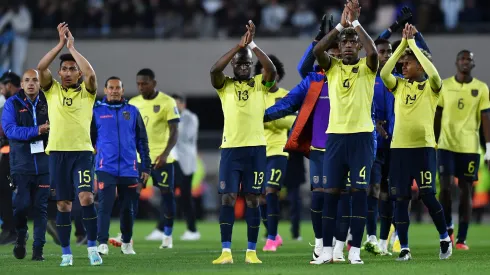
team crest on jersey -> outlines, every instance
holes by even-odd
[[[47,106],[48,105],[41,105],[41,107],[39,111],[40,114],[42,115],[46,115],[48,113]]]
[[[153,106],[153,110],[156,114],[157,113],[160,111],[160,105],[155,105]]]
[[[313,183],[317,184],[319,181],[319,177],[318,176],[314,176],[313,179]]]
[[[221,181],[220,183],[220,187],[221,189],[225,189],[226,185],[225,181]]]
[[[130,113],[128,111],[124,111],[123,114],[124,119],[126,120],[130,120]]]
[[[477,89],[473,89],[471,90],[471,94],[473,97],[477,97],[478,93],[478,90]]]
[[[359,69],[359,67],[357,66],[353,68],[352,69],[353,74],[354,73],[358,73]]]
[[[249,85],[247,86],[254,87],[255,85],[255,81],[253,78],[247,83]]]
[[[418,87],[419,90],[424,90],[426,83],[422,83],[424,84],[419,84]]]

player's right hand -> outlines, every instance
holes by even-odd
[[[247,42],[249,38],[247,37],[250,35],[248,31],[242,36],[240,43],[239,44],[240,48],[243,48],[247,46],[248,44]]]
[[[61,22],[57,27],[58,32],[60,41],[61,44],[66,45],[68,28],[68,24],[64,22]]]
[[[386,121],[385,121],[380,120],[376,121],[376,130],[384,139],[388,139],[389,135],[388,134],[384,128],[383,125],[387,124],[386,123]]]
[[[146,186],[147,182],[149,178],[149,174],[144,172],[141,175],[140,180],[141,178],[141,184],[142,182],[144,189]]]
[[[50,128],[49,121],[46,121],[46,123],[39,126],[38,131],[39,135],[46,134],[48,133]]]
[[[347,22],[349,9],[346,4],[344,7],[344,9],[342,13],[341,20],[340,24],[345,28],[349,27],[349,25],[350,25],[348,21]]]

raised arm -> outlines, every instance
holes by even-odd
[[[391,37],[392,33],[397,32],[400,28],[401,27],[403,28],[408,21],[412,18],[412,12],[410,8],[405,6],[406,7],[403,7],[396,19],[394,23],[387,29],[381,33],[378,37],[379,38],[387,39],[387,40]]]
[[[366,53],[366,64],[373,72],[377,72],[378,68],[378,54],[373,40],[360,24],[358,20],[360,14],[360,10],[361,10],[359,5],[358,0],[349,0],[348,5],[347,3],[349,21],[350,20],[353,26]]]
[[[313,72],[314,70],[315,55],[313,53],[313,49],[318,42],[317,41],[313,41],[308,47],[305,52],[298,64],[297,68],[298,72],[302,79],[303,79],[307,76],[309,72]]]
[[[392,75],[392,72],[401,56],[402,56],[408,44],[406,39],[404,37],[393,55],[391,56],[382,69],[380,73],[380,77],[382,78],[384,84],[387,88],[391,90],[396,87],[397,82],[396,77]]]
[[[253,40],[255,33],[255,26],[253,22],[249,20],[247,27],[249,33],[247,43],[257,57],[260,63],[262,64],[264,72],[263,75],[263,81],[265,82],[265,86],[270,88],[274,85],[276,78],[277,71],[274,65],[267,55],[253,42]]]
[[[439,92],[441,88],[442,84],[442,80],[436,68],[426,55],[425,56],[416,44],[415,39],[414,41],[413,37],[410,39],[408,39],[408,44],[410,48],[413,52],[417,58],[418,61],[422,66],[426,74],[428,75],[429,79],[429,83],[431,87],[434,92]]]
[[[72,55],[80,69],[84,77],[84,81],[87,91],[94,95],[97,91],[97,81],[95,72],[93,68],[86,58],[77,51],[74,46],[74,38],[70,31],[68,30],[67,48]]]
[[[210,71],[211,81],[212,86],[216,89],[221,89],[225,82],[225,75],[223,72],[234,56],[240,49],[246,47],[246,36],[248,35],[248,31],[242,38],[239,44],[234,47],[221,57],[212,67]]]
[[[50,65],[63,48],[65,46],[67,38],[66,39],[66,34],[68,30],[68,25],[65,23],[60,23],[57,28],[59,36],[59,43],[42,58],[38,64],[37,69],[39,73],[40,77],[40,85],[43,90],[46,91],[51,87],[53,80],[52,75],[49,69]]]

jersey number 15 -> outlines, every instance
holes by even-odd
[[[72,106],[72,98],[63,97],[63,105],[66,106],[64,105],[68,106]]]

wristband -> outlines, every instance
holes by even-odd
[[[340,32],[345,28],[343,27],[339,22],[335,28],[336,29]]]
[[[248,47],[252,50],[258,46],[252,41],[248,44]]]
[[[357,28],[355,27],[360,26],[360,24],[358,20],[355,20],[351,23],[354,28]]]
[[[486,145],[486,153],[488,154],[490,151],[490,142],[487,142]]]

